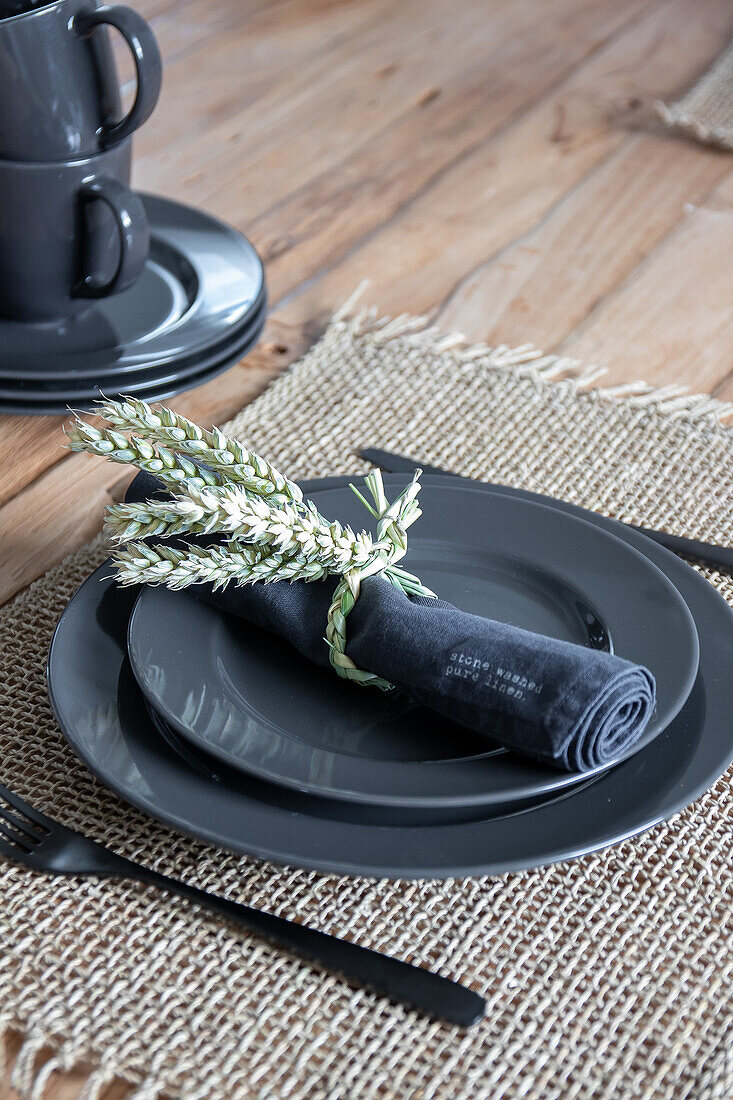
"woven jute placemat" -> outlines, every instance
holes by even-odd
[[[97,1066],[84,1095],[92,1100],[116,1074],[134,1083],[136,1100],[165,1095],[220,1100],[262,1100],[564,1098],[726,1098],[733,1089],[733,1057],[726,1042],[733,1013],[733,802],[730,772],[689,809],[639,838],[570,863],[499,877],[444,881],[391,882],[322,875],[241,858],[185,839],[129,808],[94,780],[66,746],[53,720],[44,685],[44,658],[53,627],[67,599],[105,553],[99,542],[73,555],[0,612],[0,778],[45,811],[134,859],[212,890],[431,967],[469,983],[489,1000],[486,1020],[468,1034],[435,1023],[339,982],[148,889],[122,883],[49,879],[0,862],[0,1026],[19,1028],[28,1036],[15,1069],[16,1085],[38,1096],[51,1073],[85,1060]],[[711,400],[640,387],[594,390],[595,374],[555,358],[540,358],[530,349],[467,348],[406,318],[391,322],[340,317],[310,353],[228,426],[296,478],[357,471],[359,446],[378,445],[462,472],[551,494],[616,516],[707,539],[733,543],[733,432],[722,423],[729,410]],[[732,578],[708,572],[709,580],[733,603]],[[49,1043],[58,1053],[39,1062],[38,1051]]]
[[[679,129],[703,143],[733,149],[733,42],[716,62],[701,78],[689,92],[679,100],[669,105],[660,102],[656,104],[657,111],[665,122],[671,127]]]

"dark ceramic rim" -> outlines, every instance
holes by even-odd
[[[49,0],[49,2],[27,11],[17,13],[11,16],[0,17],[0,26],[34,16],[38,14],[51,9],[60,7],[64,0]]]

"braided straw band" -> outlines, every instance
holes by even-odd
[[[407,548],[407,529],[421,514],[417,501],[420,471],[416,471],[413,481],[390,506],[385,496],[381,473],[377,468],[364,479],[374,502],[373,507],[353,485],[349,486],[377,520],[377,552],[365,566],[351,569],[342,576],[336,587],[328,614],[326,636],[331,664],[338,675],[363,686],[372,686],[384,691],[394,690],[394,685],[373,673],[359,669],[346,653],[346,619],[359,597],[362,581],[370,576],[381,575],[405,594],[435,597],[434,593],[420,582],[418,578],[394,565],[405,555]]]

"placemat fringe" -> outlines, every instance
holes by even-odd
[[[117,1078],[129,1080],[120,1068],[116,1070],[114,1066],[107,1065],[94,1070],[87,1079],[79,1095],[78,1100],[100,1100],[103,1091]]]
[[[352,337],[369,336],[374,343],[385,344],[402,339],[414,348],[438,354],[452,351],[460,359],[486,369],[514,367],[520,374],[544,381],[571,384],[573,391],[591,393],[602,400],[623,400],[633,405],[653,407],[655,411],[675,417],[714,419],[722,424],[733,415],[733,403],[720,401],[705,394],[690,393],[689,388],[678,384],[656,386],[640,380],[603,387],[596,384],[608,373],[608,368],[594,364],[584,365],[579,359],[545,352],[528,342],[514,347],[504,344],[492,346],[482,342],[470,343],[462,332],[447,332],[432,324],[426,315],[401,314],[395,317],[380,315],[375,307],[354,309],[370,282],[364,280],[342,306],[333,315],[329,333],[343,325]]]
[[[76,1065],[82,1061],[82,1052],[74,1040],[61,1044],[54,1052],[39,1065],[31,1064],[30,1072],[25,1093],[22,1088],[16,1085],[16,1090],[22,1095],[27,1095],[30,1100],[42,1100],[47,1086],[54,1073],[69,1073]],[[53,1049],[55,1044],[53,1037],[44,1035],[42,1046]]]
[[[34,1083],[36,1076],[35,1064],[38,1055],[44,1047],[54,1047],[53,1037],[35,1024],[27,1030],[21,1047],[14,1064],[11,1076],[11,1086],[22,1096],[32,1098],[35,1092]],[[60,1051],[56,1051],[50,1060],[54,1060],[59,1057]]]
[[[11,1034],[20,1032],[23,1036],[22,1043],[12,1065],[9,1084],[22,1100],[43,1100],[54,1073],[67,1074],[90,1057],[88,1045],[75,1039],[64,1041],[50,1029],[45,1028],[36,1022],[26,1024],[24,1028],[9,1014],[0,1017],[0,1083],[11,1068],[8,1058],[8,1046]],[[134,1087],[135,1079],[127,1074],[121,1060],[116,1057],[107,1060],[105,1065],[93,1070],[83,1084],[77,1100],[100,1100],[105,1089],[115,1080],[123,1080]],[[127,1100],[155,1100],[164,1095],[173,1083],[172,1079],[156,1077],[154,1081],[149,1078],[127,1095]],[[44,1049],[51,1052],[39,1062],[37,1057]]]
[[[139,1088],[135,1088],[132,1092],[128,1094],[126,1100],[156,1100],[163,1095],[167,1082],[157,1079],[147,1079]]]
[[[731,43],[691,89],[678,100],[670,104],[658,100],[653,105],[658,115],[667,126],[697,140],[701,143],[720,147],[725,150],[733,150],[733,43]]]
[[[12,1017],[9,1015],[4,1015],[0,1017],[0,1081],[2,1081],[9,1067],[8,1052],[8,1045],[12,1022]]]
[[[701,143],[718,146],[727,149],[733,149],[733,142],[728,129],[721,126],[710,126],[703,123],[695,116],[674,104],[670,107],[659,99],[653,106],[662,121],[671,128],[678,128],[686,132]]]

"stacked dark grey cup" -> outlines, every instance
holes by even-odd
[[[266,305],[263,271],[255,251],[244,237],[206,215],[160,198],[138,195],[130,188],[132,135],[148,119],[157,102],[161,85],[161,57],[151,28],[139,14],[126,6],[98,6],[95,0],[0,0],[0,411],[10,413],[62,413],[68,404],[86,408],[101,392],[160,398],[204,381],[247,353],[264,325]],[[114,28],[129,46],[136,68],[137,87],[131,109],[123,115],[109,28]]]

